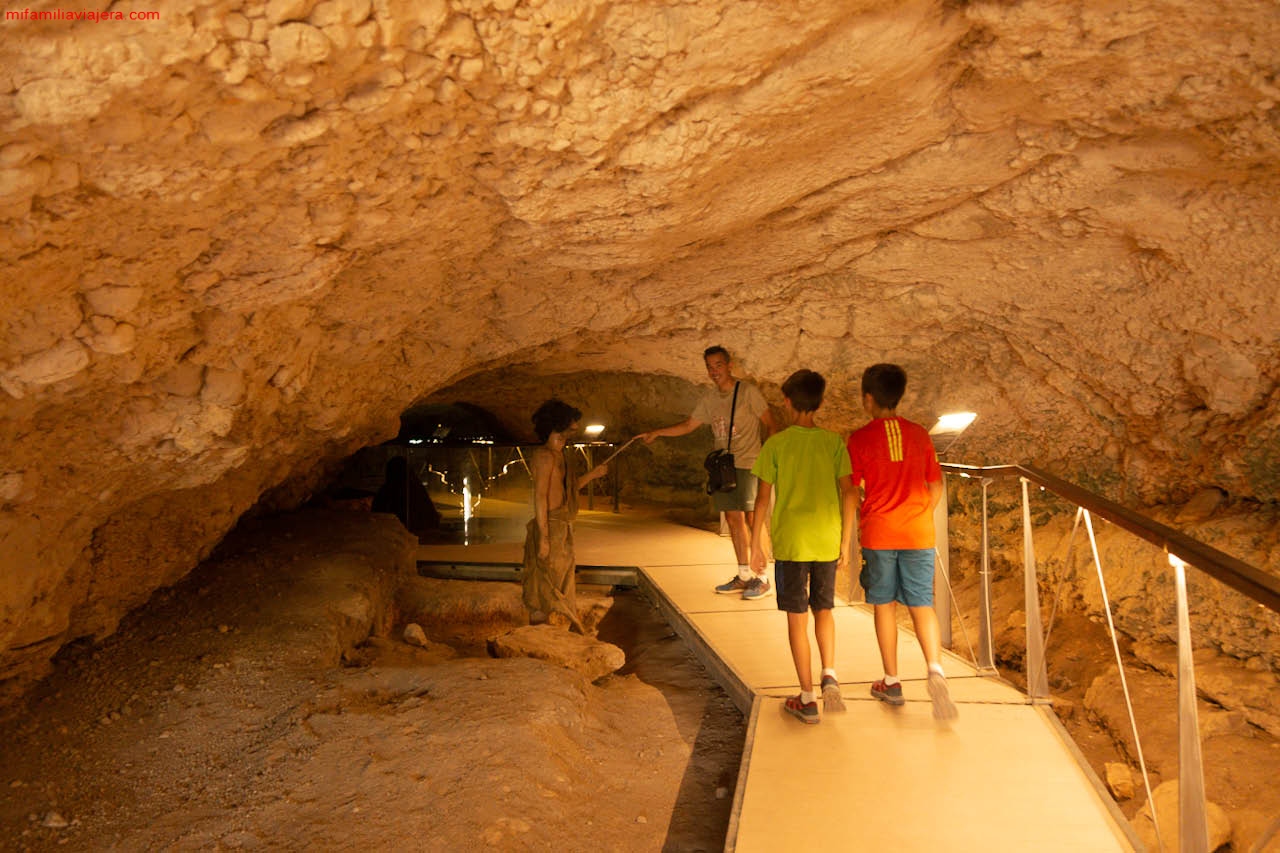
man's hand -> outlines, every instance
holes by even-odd
[[[765,553],[763,547],[753,544],[750,562],[750,568],[757,576],[763,576],[765,572],[767,563]]]
[[[543,536],[540,539],[538,550],[538,558],[546,560],[550,555],[550,544],[547,537]]]
[[[837,562],[836,573],[842,573],[849,569],[851,564],[851,560],[848,551],[842,550]]]
[[[656,431],[642,432],[638,437],[646,444],[650,444],[657,438]]]

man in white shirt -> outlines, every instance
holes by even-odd
[[[730,355],[723,346],[711,346],[703,352],[708,375],[714,386],[706,391],[687,420],[678,424],[642,433],[640,437],[648,444],[658,437],[675,437],[688,434],[704,424],[711,426],[716,449],[728,449],[734,456],[737,486],[732,492],[715,492],[713,498],[716,510],[724,513],[738,564],[738,573],[727,582],[716,587],[717,592],[725,594],[740,593],[744,599],[751,600],[774,594],[766,574],[755,575],[750,567],[751,523],[757,488],[757,478],[749,472],[759,453],[763,440],[776,431],[777,425],[762,394],[754,384],[734,379]],[[728,436],[732,410],[733,436]],[[737,391],[736,405],[734,401],[735,386]]]

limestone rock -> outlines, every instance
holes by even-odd
[[[1250,668],[1245,662],[1221,654],[1212,649],[1202,648],[1195,651],[1193,655],[1197,691],[1228,709],[1238,711],[1245,719],[1275,735],[1280,735],[1280,681],[1273,672]],[[1167,674],[1176,675],[1177,649],[1173,644],[1139,640],[1133,647],[1134,654],[1149,665]]]
[[[1116,800],[1128,800],[1134,796],[1134,783],[1132,771],[1127,764],[1116,762],[1106,762],[1105,767],[1105,779],[1108,789]]]
[[[1230,816],[1232,828],[1232,842],[1234,850],[1249,851],[1253,853],[1280,853],[1280,824],[1275,816],[1251,809],[1233,811]]]
[[[551,662],[580,673],[589,680],[593,681],[615,671],[625,664],[625,653],[616,646],[548,625],[529,625],[492,639],[489,644],[490,655],[499,658],[528,657]]]
[[[1163,848],[1158,844],[1154,824],[1151,818],[1151,803],[1144,804],[1131,822],[1139,837],[1149,850],[1179,850],[1180,835],[1178,818],[1179,808],[1178,802],[1179,790],[1178,781],[1171,780],[1160,784],[1152,793],[1160,829],[1160,839],[1163,843]],[[1228,814],[1217,803],[1205,802],[1206,810],[1208,841],[1207,850],[1214,851],[1232,839],[1232,826]]]
[[[424,647],[428,644],[428,640],[421,626],[415,623],[409,623],[404,628],[403,635],[405,642],[415,646]]]

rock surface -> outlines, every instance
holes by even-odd
[[[439,850],[502,849],[707,850],[722,844],[731,804],[716,800],[716,791],[736,777],[745,721],[644,601],[623,602],[630,631],[648,633],[629,646],[650,661],[594,684],[563,667],[528,659],[496,660],[400,643],[400,625],[382,621],[394,611],[395,578],[412,571],[413,539],[393,522],[363,514],[299,513],[240,528],[212,560],[129,616],[118,632],[101,644],[82,644],[59,658],[54,675],[27,697],[20,713],[0,721],[0,850],[396,849],[406,846]],[[342,617],[359,613],[359,630]]]
[[[492,639],[489,644],[490,653],[497,658],[526,657],[553,663],[578,673],[591,682],[603,676],[615,672],[626,663],[625,653],[616,646],[548,625],[529,625]]]
[[[1159,825],[1159,836],[1151,816],[1152,812],[1150,803],[1144,805],[1132,822],[1139,837],[1149,850],[1180,851],[1179,799],[1179,785],[1176,780],[1163,783],[1153,790],[1152,796]],[[1211,801],[1206,803],[1207,845],[1206,850],[1214,852],[1232,839],[1232,826],[1229,818],[1221,807]]]
[[[296,504],[357,448],[394,435],[398,411],[472,375],[524,366],[536,377],[591,371],[601,386],[653,374],[693,390],[707,343],[725,343],[769,391],[801,364],[828,375],[827,424],[842,429],[858,424],[856,378],[871,361],[899,360],[913,376],[903,413],[924,421],[956,407],[981,414],[963,444],[967,461],[1033,461],[1139,502],[1181,501],[1205,487],[1266,502],[1280,492],[1280,318],[1279,21],[1266,0],[1218,4],[1149,0],[1104,9],[1075,3],[677,2],[661,0],[220,1],[95,22],[12,20],[0,45],[0,308],[0,691],[22,690],[67,641],[108,635],[128,610],[190,571],[249,508]],[[652,427],[669,411],[611,410],[618,429]]]
[[[1128,765],[1117,762],[1106,762],[1105,767],[1105,782],[1112,796],[1118,800],[1128,800],[1134,796],[1134,786],[1133,775]]]

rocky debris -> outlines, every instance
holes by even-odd
[[[421,626],[416,623],[410,623],[405,626],[403,633],[403,637],[405,642],[415,646],[422,647],[427,646],[429,642]]]
[[[529,625],[491,639],[489,643],[489,652],[496,658],[526,657],[547,661],[577,672],[592,681],[617,671],[626,663],[625,653],[616,646],[548,625]]]
[[[1241,810],[1232,814],[1232,843],[1234,851],[1249,851],[1249,853],[1280,853],[1280,817],[1255,810]]]
[[[1236,658],[1223,655],[1211,648],[1198,648],[1193,653],[1194,674],[1197,691],[1225,708],[1236,710],[1249,722],[1280,737],[1280,679],[1271,671],[1258,671]],[[1177,648],[1174,644],[1144,640],[1133,643],[1133,654],[1153,668],[1168,675],[1177,675]]]
[[[1163,845],[1157,843],[1155,824],[1152,819],[1150,803],[1145,803],[1131,822],[1139,837],[1149,850],[1180,851],[1179,814],[1179,785],[1177,781],[1171,780],[1161,784],[1152,791],[1152,798],[1156,807],[1156,815],[1159,826],[1159,838]],[[1215,851],[1232,840],[1232,825],[1227,813],[1219,806],[1211,801],[1205,803],[1206,811],[1208,842],[1207,851]]]
[[[397,595],[398,608],[402,620],[419,624],[428,638],[473,647],[479,654],[486,648],[489,639],[513,624],[527,624],[529,616],[522,599],[522,590],[518,583],[494,582],[477,583],[469,581],[428,578],[413,576],[404,579]],[[593,588],[579,588],[577,595],[578,618],[589,633],[596,628],[610,609],[612,600],[610,596]],[[439,635],[435,626],[447,626],[447,633]]]
[[[1127,764],[1116,762],[1106,762],[1105,767],[1105,781],[1109,790],[1114,798],[1118,800],[1128,800],[1134,796],[1134,783],[1132,771]]]

